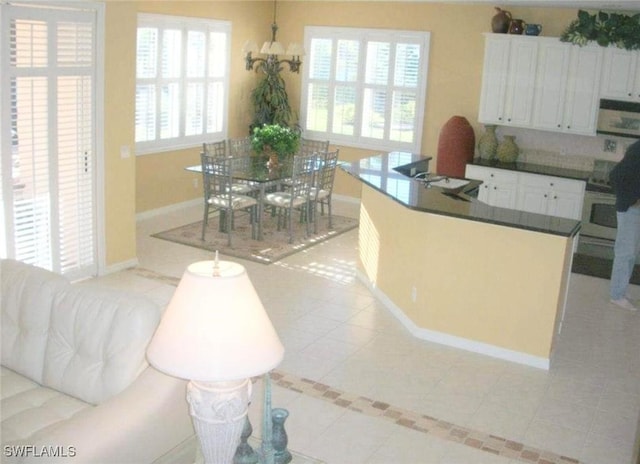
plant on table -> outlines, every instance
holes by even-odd
[[[298,132],[291,128],[277,124],[265,124],[259,127],[255,127],[251,136],[251,142],[253,150],[258,154],[268,154],[273,151],[279,159],[286,159],[298,151],[300,137]]]

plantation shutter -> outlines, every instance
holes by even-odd
[[[2,76],[2,197],[4,221],[4,255],[76,278],[94,275],[97,269],[96,253],[95,184],[95,47],[96,13],[92,11],[30,8],[2,5],[2,27],[3,69],[9,70]]]

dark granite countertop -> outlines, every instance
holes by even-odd
[[[559,177],[571,179],[587,181],[593,172],[587,171],[528,163],[524,162],[520,162],[506,163],[495,160],[486,160],[475,158],[472,164],[475,165],[487,167],[493,167],[506,170],[539,174]]]
[[[427,166],[430,158],[405,152],[392,152],[373,156],[349,163],[340,163],[340,168],[349,174],[404,206],[414,210],[454,217],[462,219],[495,224],[509,227],[568,237],[575,235],[580,229],[580,221],[525,212],[490,206],[474,198],[474,193],[482,182],[473,180],[458,194],[452,195],[440,187],[426,187],[423,182],[409,178],[393,168],[408,166],[420,173],[422,168]]]

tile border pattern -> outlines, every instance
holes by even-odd
[[[279,370],[274,370],[271,374],[272,382],[277,386],[332,403],[337,406],[341,407],[370,416],[377,417],[414,430],[489,453],[533,464],[580,464],[579,460],[537,448],[515,441],[482,432],[458,425],[423,414],[396,407],[387,403],[366,397],[353,395],[316,381],[298,377]]]
[[[580,464],[579,460],[484,432],[455,424],[426,415],[400,408],[384,402],[362,396],[353,395],[317,381],[299,377],[276,369],[271,372],[271,379],[274,385],[302,394],[329,402],[334,405],[353,411],[381,419],[445,440],[453,442],[492,454],[532,464]],[[139,276],[176,287],[180,279],[141,268],[134,268],[134,273]]]

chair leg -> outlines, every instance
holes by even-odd
[[[204,212],[203,223],[202,227],[201,240],[203,240],[204,242],[206,228],[208,224],[209,207],[209,203],[205,203]]]
[[[232,234],[233,214],[233,210],[228,210],[230,211],[226,211],[226,226],[228,238],[228,245],[231,249],[232,245]]]
[[[331,229],[333,228],[332,223],[332,205],[331,198],[330,196],[325,200],[327,201],[328,219],[328,228]]]

